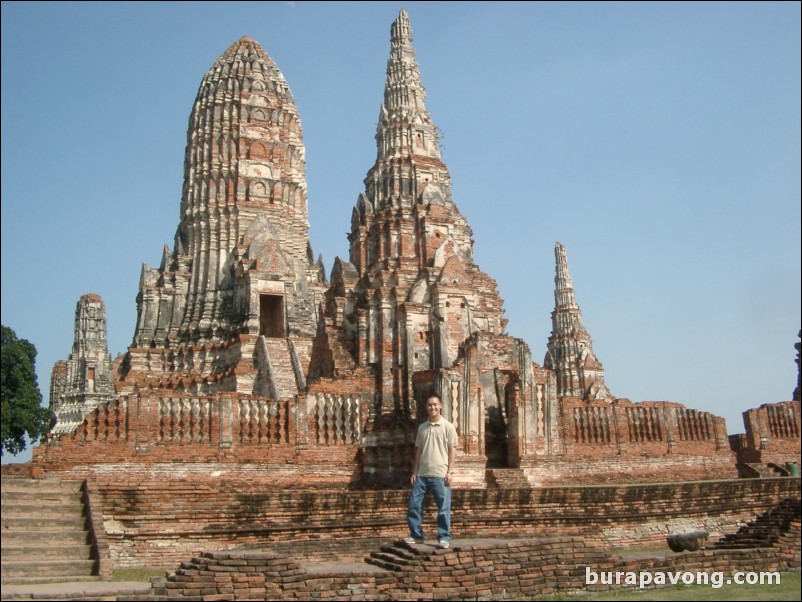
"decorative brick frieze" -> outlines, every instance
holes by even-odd
[[[786,462],[795,462],[802,465],[802,449],[800,436],[802,412],[800,401],[787,401],[773,404],[767,404],[745,411],[743,415],[746,433],[735,438],[733,446],[736,451],[739,465],[754,463],[769,464],[784,467]]]

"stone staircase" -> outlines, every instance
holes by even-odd
[[[298,392],[298,388],[291,356],[287,340],[282,338],[267,338],[265,339],[272,369],[272,375],[276,389],[278,399],[288,399],[294,397]]]
[[[3,478],[2,483],[2,539],[0,546],[2,552],[1,577],[3,584],[37,583],[98,580],[96,574],[96,555],[88,527],[81,481],[10,479]]]
[[[354,356],[357,350],[349,349],[349,342],[341,331],[327,322],[326,329],[327,341],[331,352],[332,368],[335,377],[343,377],[350,376],[358,367],[354,361]]]
[[[493,469],[487,469],[485,475],[487,488],[508,489],[533,489],[523,470],[519,468],[495,468]]]
[[[301,370],[305,378],[308,376],[309,366],[310,366],[312,353],[313,341],[306,339],[296,339],[298,338],[290,340],[295,350]]]
[[[392,545],[382,545],[379,552],[373,552],[364,560],[369,564],[379,567],[383,569],[397,572],[405,570],[409,565],[413,564],[415,558],[420,555],[414,551],[414,548],[402,542],[396,542]]]
[[[727,535],[714,544],[715,549],[748,549],[774,546],[781,538],[792,530],[799,531],[800,518],[802,514],[802,503],[799,498],[787,498],[751,522],[739,529],[736,533]]]

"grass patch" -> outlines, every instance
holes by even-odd
[[[781,581],[779,585],[750,585],[726,584],[717,589],[707,585],[677,586],[647,590],[631,590],[588,594],[553,596],[541,598],[530,598],[530,600],[594,601],[740,601],[799,601],[802,580],[799,572],[780,572]]]
[[[137,567],[114,568],[112,572],[112,581],[119,582],[127,581],[138,582],[149,582],[151,577],[163,577],[167,571],[163,568],[141,566]]]

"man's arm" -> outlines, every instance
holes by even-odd
[[[450,447],[449,450],[448,466],[448,470],[447,474],[445,478],[445,484],[450,485],[453,480],[453,472],[456,459],[456,447]]]
[[[422,452],[422,447],[416,447],[416,451],[415,460],[412,472],[410,479],[410,484],[414,485],[416,480],[416,476],[419,468],[420,460]]]

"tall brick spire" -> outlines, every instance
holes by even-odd
[[[68,359],[56,362],[51,372],[50,407],[53,422],[52,432],[57,434],[73,432],[81,423],[84,417],[102,403],[117,399],[112,377],[112,364],[108,349],[105,305],[100,296],[90,293],[81,296],[75,309],[74,342]]]
[[[605,399],[613,399],[611,395],[604,384],[604,369],[592,350],[592,339],[583,324],[581,312],[576,300],[565,248],[559,241],[555,246],[556,271],[555,278],[555,308],[552,314],[552,332],[549,338],[544,367],[554,370],[557,381],[557,396],[562,397],[571,397]]]
[[[412,44],[412,30],[406,11],[402,9],[391,27],[391,44],[387,67],[384,97],[376,132],[377,160],[364,179],[366,190],[359,198],[352,216],[351,261],[362,275],[373,270],[410,262],[420,268],[434,263],[434,252],[444,243],[443,232],[429,228],[428,234],[421,231],[422,223],[410,223],[411,231],[405,231],[404,223],[421,204],[434,205],[438,221],[450,222],[449,237],[455,251],[467,262],[472,262],[472,231],[451,198],[450,174],[441,159],[437,131],[425,106],[425,93]],[[365,238],[357,224],[371,218],[386,209],[395,213],[382,215],[384,236]]]
[[[233,43],[216,61],[202,79],[189,120],[179,223],[172,252],[165,247],[159,269],[143,266],[139,292],[137,328],[125,367],[140,368],[149,375],[147,385],[216,390],[252,390],[253,350],[256,338],[312,337],[316,331],[316,306],[313,289],[320,282],[318,266],[314,266],[308,236],[305,152],[297,108],[283,74],[259,44],[246,36]],[[165,379],[153,373],[143,354],[146,349],[169,349],[181,362],[165,361]],[[193,357],[201,349],[203,360]]]
[[[387,76],[384,92],[384,98],[377,130],[377,143],[378,159],[394,158],[417,155],[439,160],[441,157],[439,148],[437,131],[431,120],[425,105],[425,90],[421,81],[420,73],[412,44],[412,30],[406,10],[401,10],[399,16],[391,26],[391,47],[387,65]]]
[[[350,264],[340,263],[337,280],[332,275],[332,294],[352,288],[352,292],[329,305],[328,311],[335,321],[340,319],[338,307],[348,308],[340,335],[348,348],[353,349],[358,366],[370,366],[377,377],[377,402],[382,412],[415,411],[413,382],[414,373],[447,368],[457,360],[460,347],[471,334],[482,330],[501,334],[506,324],[495,282],[474,265],[472,231],[453,200],[449,173],[441,158],[436,129],[426,108],[424,89],[412,44],[412,31],[406,11],[402,10],[391,28],[391,40],[384,93],[376,134],[377,158],[364,180],[365,190],[359,196],[352,214],[350,240]],[[347,273],[358,281],[346,282]]]

